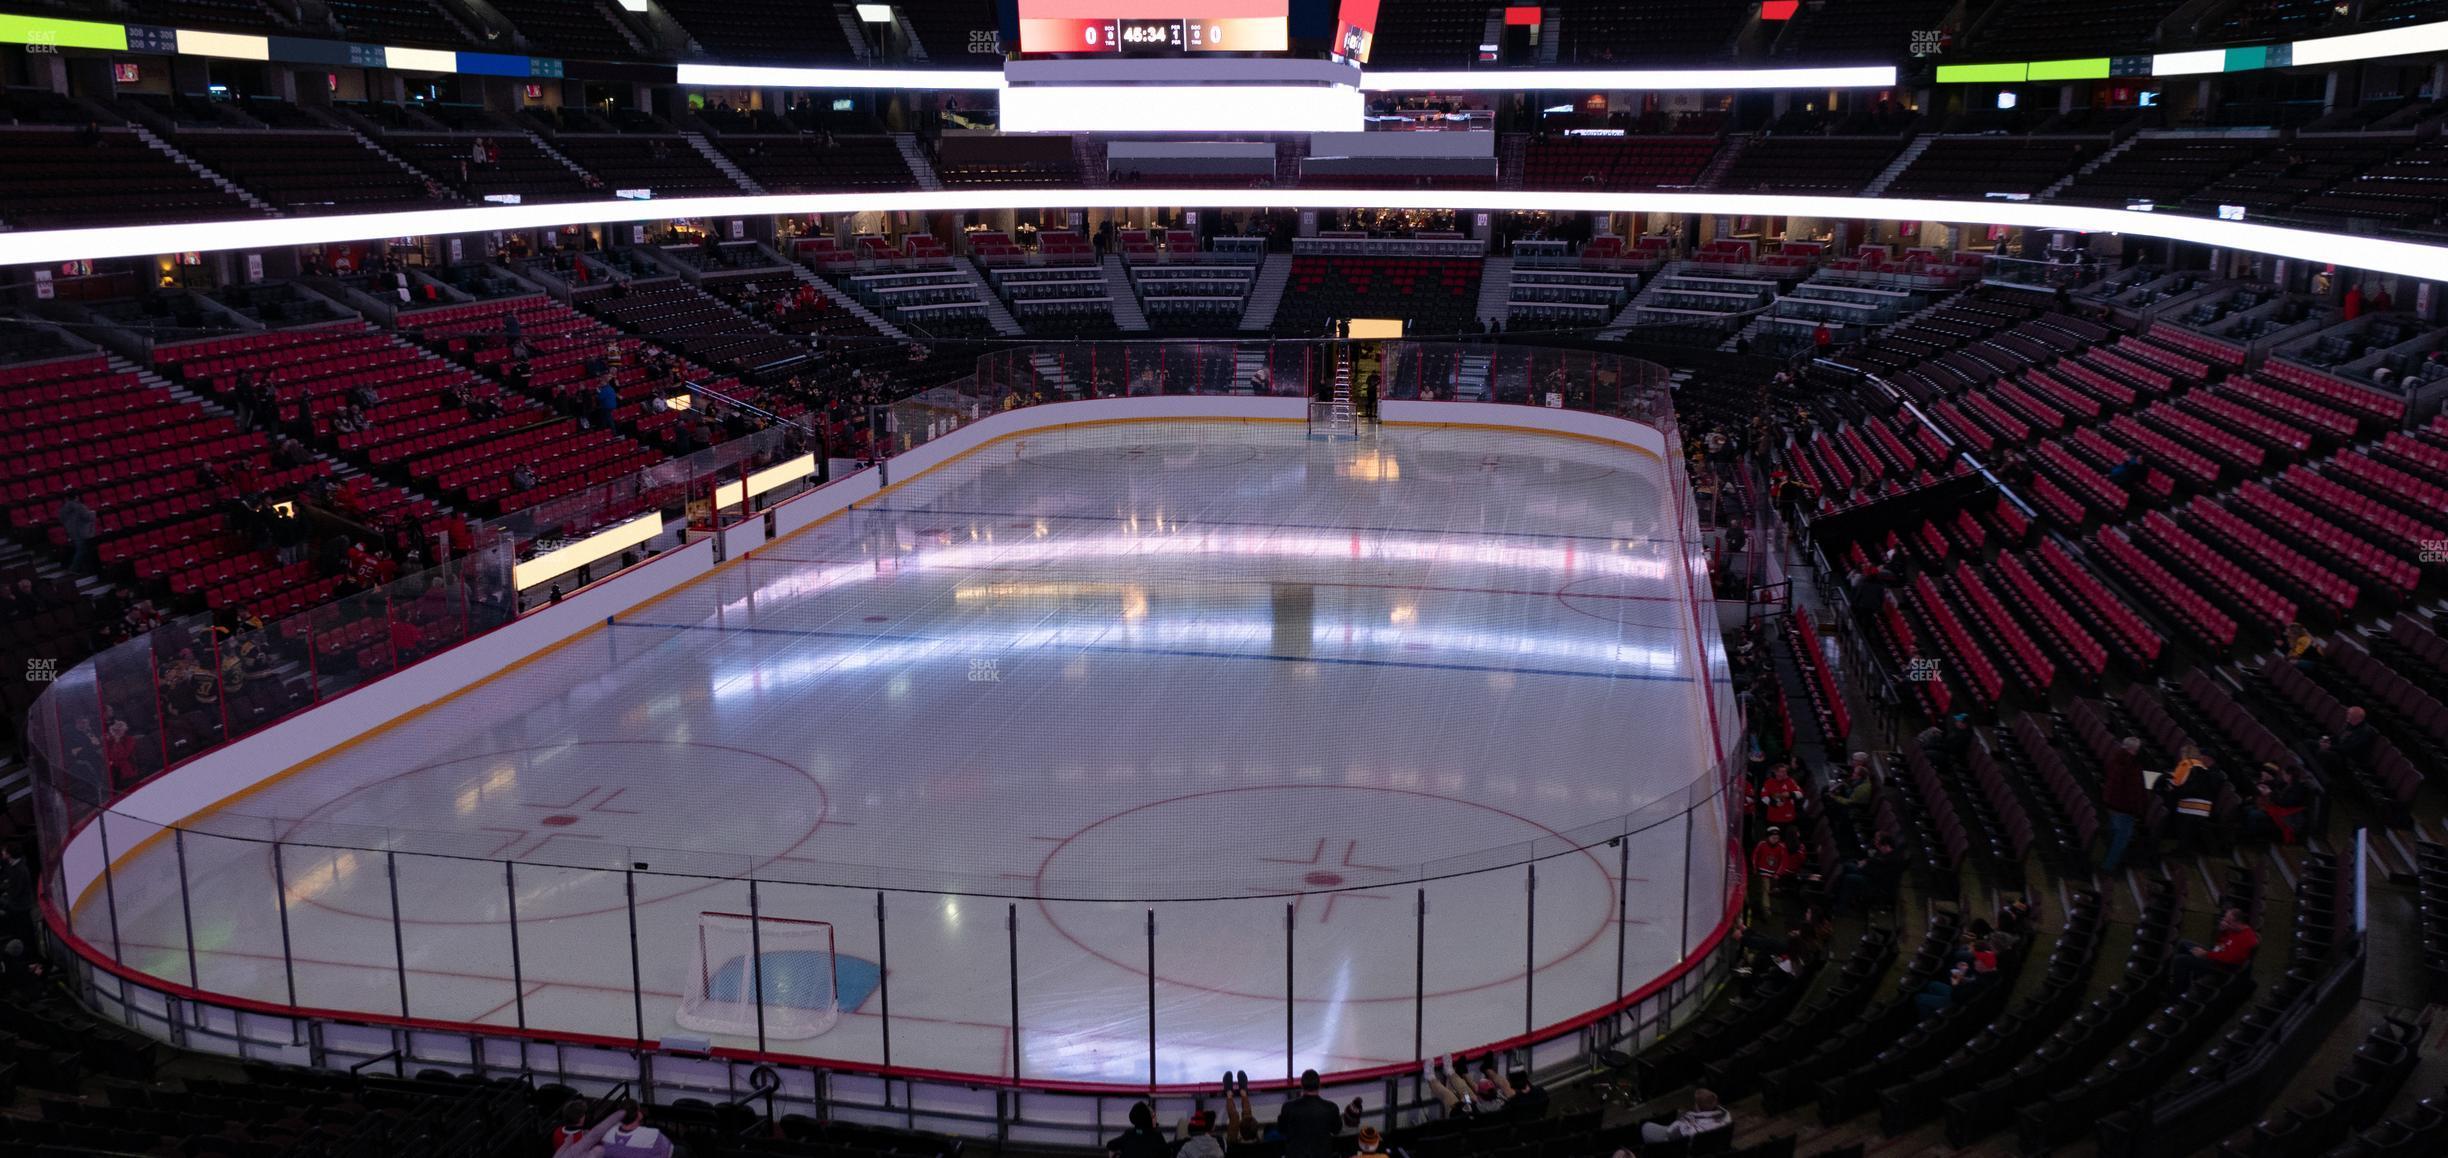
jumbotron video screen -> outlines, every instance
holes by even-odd
[[[1112,53],[1166,55],[1197,52],[1279,53],[1288,49],[1288,0],[1017,0],[1021,53]]]

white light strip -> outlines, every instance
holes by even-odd
[[[2293,42],[2290,65],[2297,67],[2415,54],[2448,51],[2448,22],[2443,22]]]
[[[1812,68],[1665,70],[1611,69],[1458,71],[1396,71],[1363,73],[1359,88],[1368,91],[1484,91],[1553,90],[1629,91],[1704,89],[1756,90],[1890,87],[1897,82],[1897,68],[1891,65]],[[967,69],[815,68],[681,63],[677,67],[678,84],[697,87],[760,87],[801,89],[1003,90],[1008,87],[1002,71]]]
[[[446,73],[458,72],[457,53],[453,51],[384,46],[386,68],[395,70]]]
[[[719,484],[715,491],[714,502],[717,507],[726,508],[744,503],[746,497],[759,496],[785,485],[807,478],[816,472],[813,454],[801,456],[750,475],[745,483],[746,493],[742,492],[743,483],[736,481]]]
[[[2225,71],[2226,53],[2223,49],[2204,50],[2158,54],[2153,57],[2151,75],[2157,77],[2221,73]]]
[[[773,66],[717,65],[681,63],[677,67],[677,80],[682,86],[874,90],[1000,90],[1006,86],[1000,70],[949,70],[869,68],[804,68]]]
[[[1372,71],[1364,73],[1360,88],[1370,91],[1482,91],[1567,90],[1608,91],[1714,89],[1794,89],[1887,87],[1896,84],[1897,70],[1893,65],[1813,68],[1661,70],[1609,69],[1444,71]]]
[[[1575,191],[1368,189],[1132,189],[970,188],[926,192],[802,194],[559,203],[368,214],[0,233],[0,267],[197,251],[270,250],[343,241],[533,229],[563,225],[768,215],[1028,209],[1052,210],[1178,206],[1248,209],[1392,208],[1470,212],[1655,213],[1737,216],[1785,216],[1986,224],[2162,238],[2433,280],[2448,266],[2448,246],[2261,224],[2053,203],[1706,193],[1608,193]]]
[[[1222,87],[1146,85],[1140,86],[1059,85],[1006,88],[1000,99],[999,126],[1006,133],[1159,132],[1358,132],[1365,129],[1365,103],[1359,89],[1340,86],[1259,85]]]
[[[648,513],[625,523],[597,533],[579,541],[516,564],[513,570],[514,587],[522,590],[654,539],[665,529],[661,513]]]

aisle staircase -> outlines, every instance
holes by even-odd
[[[802,282],[815,288],[817,292],[853,316],[860,319],[884,335],[901,340],[908,340],[908,333],[840,288],[825,280],[802,263],[788,262],[793,274]]]
[[[1126,265],[1119,255],[1108,253],[1101,261],[1111,303],[1111,312],[1117,327],[1124,331],[1143,332],[1151,329],[1135,289],[1135,284]]]
[[[920,191],[940,191],[943,187],[938,175],[915,135],[910,133],[889,134],[912,173]]]
[[[207,181],[239,198],[250,207],[267,216],[278,216],[277,207],[175,147],[148,127],[134,120],[129,120],[126,125],[138,139],[155,151],[164,155]]]
[[[766,189],[743,170],[729,157],[718,149],[700,133],[686,132],[681,136],[694,150],[743,190],[751,194],[761,195],[767,193]]]
[[[1923,134],[1915,137],[1899,155],[1864,187],[1861,195],[1867,197],[1880,195],[1929,148],[1936,138],[1931,134]]]
[[[1514,259],[1507,257],[1490,257],[1485,260],[1483,274],[1476,305],[1476,316],[1483,325],[1508,320],[1512,275]]]
[[[1010,310],[1007,304],[975,266],[965,261],[959,261],[955,267],[975,286],[987,320],[997,334],[1006,337],[1020,337],[1025,331]]]
[[[1292,261],[1290,254],[1270,252],[1266,254],[1255,277],[1238,326],[1241,333],[1267,332],[1271,327],[1287,287]]]

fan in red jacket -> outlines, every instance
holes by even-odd
[[[1767,822],[1773,826],[1791,826],[1796,822],[1803,797],[1802,788],[1791,776],[1785,764],[1774,765],[1759,791],[1760,804]]]
[[[1760,878],[1761,897],[1764,904],[1769,900],[1778,881],[1793,874],[1799,867],[1800,858],[1798,852],[1787,845],[1782,830],[1771,826],[1763,840],[1756,845],[1751,854],[1752,868]]]

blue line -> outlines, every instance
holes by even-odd
[[[1397,533],[1465,537],[1479,536],[1555,540],[1579,540],[1609,542],[1680,542],[1663,536],[1599,535],[1489,530],[1479,531],[1401,527],[1358,527],[1347,524],[1336,524],[1190,519],[1174,520],[1171,525],[1195,529],[1202,525],[1217,527],[1252,527],[1282,529],[1304,529],[1367,534]],[[1077,514],[1036,514],[1017,512],[950,509],[880,507],[857,508],[864,513],[885,513],[966,517],[1128,522],[1132,517]]]
[[[1367,667],[1554,676],[1559,677],[1689,683],[1692,677],[1629,672],[1615,673],[1561,669],[1501,667],[1467,664],[1340,657],[1296,656],[1261,653],[1235,653],[1182,649],[1147,649],[1095,644],[1078,647],[1077,651],[1121,655],[1330,664]],[[705,631],[909,643],[949,643],[954,641],[935,637],[797,629],[725,626],[712,624],[620,623],[614,626],[689,631]]]

